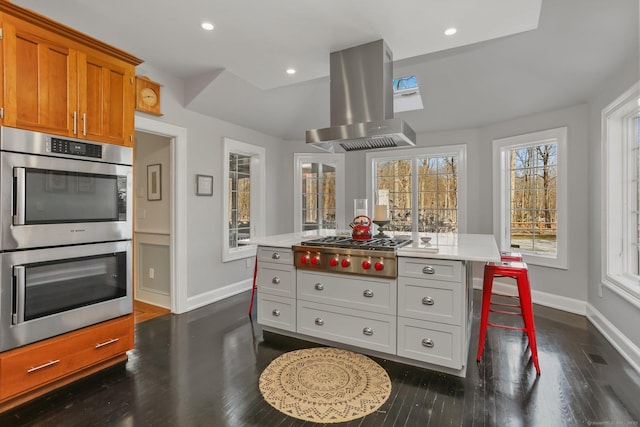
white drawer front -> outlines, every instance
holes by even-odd
[[[339,307],[298,300],[297,312],[298,316],[298,325],[297,332],[303,334],[387,353],[396,354],[396,316],[370,313]]]
[[[293,332],[296,332],[296,320],[295,299],[266,294],[259,291],[257,299],[257,315],[258,323],[264,325],[273,327]]]
[[[458,261],[434,259],[411,258],[407,257],[398,257],[399,264],[398,271],[399,276],[419,278],[424,278],[432,280],[439,280],[461,282],[463,278],[462,269],[462,262]]]
[[[362,277],[331,274],[315,273],[298,270],[297,275],[297,294],[299,299],[361,310],[394,315],[396,314],[396,300],[397,296],[395,280]]]
[[[270,262],[284,264],[293,265],[293,254],[292,249],[271,247],[267,247],[259,246],[257,253],[258,265],[259,267],[261,262]]]
[[[285,265],[265,262],[258,264],[257,287],[262,292],[277,295],[295,298],[296,294],[295,277],[295,268],[291,265]]]
[[[462,308],[464,304],[463,298],[462,287],[461,283],[432,280],[423,280],[411,278],[398,277],[398,315],[401,316],[462,326]]]
[[[399,317],[398,322],[398,355],[400,356],[457,369],[462,367],[462,331],[460,327]]]

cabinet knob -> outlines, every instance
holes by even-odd
[[[316,318],[315,320],[315,324],[320,326],[324,325],[324,320],[321,318]]]
[[[280,310],[276,309],[275,308],[272,312],[272,315],[277,317],[281,315],[281,314]]]
[[[435,273],[435,269],[431,266],[425,266],[422,271],[425,274],[433,274]]]
[[[422,341],[422,345],[428,348],[430,348],[434,347],[434,344],[433,340],[429,339],[423,339]]]
[[[435,303],[432,297],[427,296],[422,299],[422,304],[425,305],[431,306]]]
[[[315,289],[319,291],[321,291],[325,288],[324,287],[322,283],[316,283],[314,286]]]
[[[372,328],[366,327],[363,330],[363,334],[367,336],[372,336],[374,332]]]
[[[374,295],[373,291],[368,289],[363,292],[363,296],[369,298],[373,297]]]
[[[280,284],[281,281],[279,277],[275,276],[277,277],[273,277],[272,282],[272,284]]]
[[[279,258],[280,260],[280,254],[277,252],[276,252],[272,254],[272,259],[278,260]]]

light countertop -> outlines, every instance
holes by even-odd
[[[397,250],[397,255],[411,257],[445,259],[487,262],[492,261],[496,262],[500,261],[500,254],[494,236],[486,234],[441,234],[437,236],[430,233],[421,233],[415,236],[405,233],[401,235],[414,241],[410,244]],[[330,230],[310,231],[251,238],[248,243],[263,246],[286,248],[299,244],[303,241],[324,236],[336,235],[336,231]],[[420,236],[428,236],[432,237],[430,244],[425,244],[420,241]]]

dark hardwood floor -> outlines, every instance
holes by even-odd
[[[288,426],[313,425],[282,415],[262,400],[257,385],[259,375],[272,359],[287,351],[314,344],[286,339],[264,340],[260,328],[247,315],[250,293],[243,294],[181,315],[168,314],[136,325],[136,349],[130,353],[128,362],[66,387],[0,416],[0,426],[231,426]],[[474,327],[467,375],[465,379],[376,359],[388,371],[393,383],[392,395],[378,411],[368,416],[342,425],[361,426],[638,426],[640,419],[640,377],[585,318],[540,306],[535,307],[537,335],[542,376],[537,377],[530,361],[526,338],[519,332],[493,328],[489,330],[483,363],[475,363],[479,294],[476,290]]]

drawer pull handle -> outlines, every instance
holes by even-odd
[[[32,373],[36,371],[40,370],[44,368],[52,366],[60,362],[59,358],[58,360],[53,360],[39,366],[33,367],[27,370],[27,373]]]
[[[433,340],[429,339],[423,339],[422,341],[422,345],[428,348],[432,348],[434,347],[434,343]]]
[[[427,296],[422,299],[422,304],[425,305],[431,306],[435,304],[435,302],[432,297]]]
[[[373,291],[367,289],[363,292],[363,296],[369,298],[373,297],[374,295]]]
[[[272,284],[280,284],[281,281],[279,277],[274,277],[272,280]]]
[[[321,318],[316,318],[315,320],[315,324],[320,326],[324,325],[324,320]]]
[[[363,330],[363,334],[367,336],[372,336],[374,332],[372,328],[366,327]]]
[[[435,273],[435,269],[431,266],[425,266],[422,271],[425,274],[433,274]]]
[[[324,287],[322,283],[316,283],[314,286],[315,289],[319,291],[321,291],[325,288]]]
[[[281,315],[281,314],[280,310],[276,309],[275,308],[272,312],[272,315],[277,317]]]
[[[278,260],[279,258],[280,260],[280,254],[277,252],[276,252],[272,254],[272,259]]]
[[[119,338],[114,338],[105,342],[97,344],[96,345],[95,347],[96,349],[101,347],[115,343],[119,341]]]

